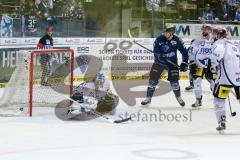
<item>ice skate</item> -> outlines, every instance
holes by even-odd
[[[185,103],[181,97],[176,97],[177,100],[179,104],[183,107],[185,106]]]
[[[192,109],[195,110],[200,109],[200,108],[202,105],[202,96],[201,98],[197,98],[195,103],[193,104],[192,105]]]
[[[146,97],[146,99],[141,102],[141,105],[147,105],[151,103],[151,98],[150,97]]]
[[[187,87],[186,86],[185,91],[192,91],[194,88],[195,87],[191,85]]]

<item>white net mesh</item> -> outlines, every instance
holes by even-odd
[[[50,53],[44,53],[44,51],[34,54],[33,63],[33,69],[32,71],[33,75],[32,88],[32,92],[30,89],[30,52],[26,51],[19,51],[16,57],[16,67],[12,74],[12,75],[4,90],[2,97],[0,99],[0,116],[24,116],[30,114],[30,104],[29,102],[30,94],[32,94],[32,108],[41,107],[54,107],[59,102],[65,99],[62,93],[66,94],[71,92],[70,88],[70,76],[71,68],[69,60],[65,60],[66,57],[70,57],[71,52],[66,50],[61,52],[62,51],[54,52],[54,50]]]

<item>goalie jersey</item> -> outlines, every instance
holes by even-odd
[[[212,66],[216,66],[219,65],[220,69],[218,74],[218,78],[216,82],[223,85],[240,86],[240,48],[235,45],[224,38],[225,39],[220,39],[215,42],[213,46],[213,54],[211,57]]]
[[[80,84],[73,92],[73,94],[72,98],[76,101],[81,100],[82,98],[82,103],[78,104],[78,102],[76,105],[76,103],[71,106],[71,113],[74,114],[79,114],[83,112],[87,112],[91,110],[88,109],[93,109],[97,111],[98,112],[103,112],[103,113],[107,112],[111,112],[111,114],[114,114],[116,110],[115,109],[117,105],[119,100],[118,97],[110,92],[110,84],[108,80],[100,81],[103,83],[97,83],[100,82],[95,79],[94,81],[85,82]]]
[[[73,92],[73,94],[83,93],[83,95],[87,97],[91,97],[98,98],[103,97],[109,92],[110,88],[109,80],[108,82],[106,79],[102,86],[97,86],[97,84],[93,81],[85,82],[80,84]]]

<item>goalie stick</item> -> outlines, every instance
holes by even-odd
[[[132,117],[124,118],[126,119],[115,120],[107,116],[106,115],[99,112],[93,109],[87,107],[85,107],[91,111],[89,112],[95,115],[102,118],[111,123],[121,123],[126,122],[132,119],[130,118]],[[80,105],[80,103],[69,97],[64,95],[64,97],[68,99],[73,102],[79,103]]]
[[[141,47],[152,53],[154,53],[153,50],[150,49],[144,46],[139,43],[134,39],[133,38],[132,34],[131,33],[130,29],[128,29],[128,34],[130,39],[133,39],[132,42]],[[169,60],[166,61],[173,65],[179,68],[179,65],[176,64]]]

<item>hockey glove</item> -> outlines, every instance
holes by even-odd
[[[194,61],[190,61],[190,73],[192,74],[196,74],[198,68],[195,62]]]
[[[182,62],[180,66],[180,71],[185,72],[188,70],[188,64],[186,62]]]

